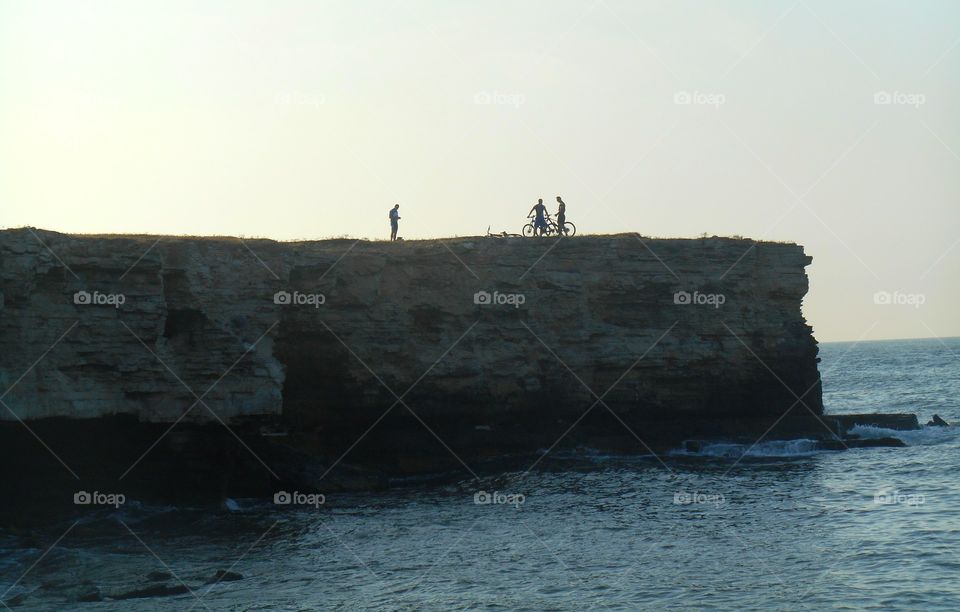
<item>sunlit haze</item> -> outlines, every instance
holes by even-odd
[[[478,235],[490,230],[519,232],[538,196],[554,209],[561,194],[580,233],[636,232],[653,237],[739,236],[801,243],[814,258],[804,312],[820,341],[960,335],[960,2],[698,2],[607,0],[496,2],[364,2],[0,2],[0,227],[30,226],[65,232],[260,236],[283,240],[348,236],[387,239],[389,208],[399,202],[404,239]]]

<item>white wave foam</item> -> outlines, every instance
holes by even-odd
[[[909,446],[921,446],[939,444],[957,437],[960,432],[960,428],[954,427],[923,426],[920,430],[895,430],[886,428],[864,425],[856,425],[849,430],[848,434],[853,434],[865,439],[872,439],[888,437],[898,438]]]
[[[671,451],[672,455],[702,456],[737,459],[742,456],[763,458],[764,457],[795,457],[812,455],[820,451],[816,448],[817,442],[811,439],[797,439],[760,442],[754,445],[731,443],[705,443],[697,453],[684,450]]]

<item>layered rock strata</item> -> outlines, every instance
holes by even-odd
[[[347,240],[296,242],[213,237],[79,236],[30,229],[0,231],[0,418],[7,426],[113,418],[160,429],[227,428],[241,442],[265,432],[287,435],[273,438],[327,463],[356,461],[403,473],[469,467],[471,459],[616,438],[641,452],[730,423],[754,423],[761,432],[785,414],[816,429],[822,406],[816,343],[801,311],[810,259],[799,245],[725,238],[649,239],[633,234],[552,239],[461,238],[390,243]]]

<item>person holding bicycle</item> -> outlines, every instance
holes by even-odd
[[[547,229],[547,224],[545,218],[546,212],[546,208],[543,204],[542,198],[539,198],[537,204],[533,206],[528,214],[528,217],[535,213],[536,215],[534,222],[534,235],[537,235],[538,230],[541,236],[545,234]]]

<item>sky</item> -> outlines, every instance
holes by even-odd
[[[551,204],[561,194],[580,233],[638,232],[651,237],[733,236],[800,243],[813,258],[804,312],[820,341],[960,336],[960,48],[960,2],[819,0],[661,1],[621,0],[236,2],[0,1],[0,228],[30,226],[65,232],[258,236],[284,240],[346,236],[388,238],[387,209],[401,204],[400,235],[408,239],[519,231],[538,196]]]

